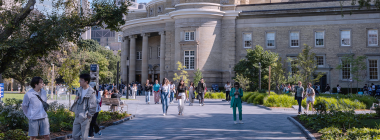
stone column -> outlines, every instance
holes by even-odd
[[[159,82],[162,82],[164,78],[164,74],[165,64],[164,65],[165,59],[165,51],[164,53],[165,49],[165,33],[166,32],[162,31],[158,33],[161,35],[160,46],[160,70],[159,68],[160,72],[160,77]]]
[[[130,63],[129,68],[129,82],[135,81],[136,72],[135,74],[136,68],[135,70],[136,62],[136,41],[137,35],[131,35],[130,37],[129,35],[130,41],[130,54],[129,58],[130,60],[129,65]]]
[[[126,64],[127,62],[128,54],[129,39],[127,37],[123,37],[123,42],[121,48],[121,68],[122,76],[121,76],[123,81],[121,82],[125,84],[127,83],[127,64]]]
[[[143,37],[142,44],[142,67],[141,78],[141,82],[146,81],[148,78],[148,55],[149,51],[148,46],[148,37],[151,35],[148,33],[144,33],[140,35]]]

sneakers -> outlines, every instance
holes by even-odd
[[[204,106],[204,104],[201,105]]]
[[[234,121],[234,124],[237,124],[237,121]]]
[[[239,120],[239,124],[244,124],[242,120]]]
[[[167,115],[165,114],[164,112],[163,116]]]
[[[94,136],[88,136],[88,138],[94,138]]]
[[[189,103],[189,106],[191,106],[191,103]]]
[[[199,104],[200,107],[202,104]]]
[[[102,134],[100,130],[97,134],[100,136],[102,136]]]

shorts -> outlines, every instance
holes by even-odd
[[[316,100],[313,98],[307,98],[306,100],[306,104],[308,102],[314,102]]]
[[[48,135],[50,134],[50,130],[48,129],[50,129],[49,120],[48,118],[41,118],[43,119],[33,120],[29,120],[29,127],[28,136],[41,136]]]

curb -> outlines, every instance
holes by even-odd
[[[308,139],[315,140],[317,139],[306,129],[306,128],[292,117],[290,116],[286,117],[297,126],[301,129],[302,132],[306,135]]]
[[[135,116],[136,115],[132,115],[130,116],[125,118],[118,121],[113,122],[112,125],[109,126],[116,125],[122,123],[126,121],[132,120]],[[50,140],[65,140],[70,139],[72,138],[72,134],[67,134],[69,135],[57,137]],[[102,130],[106,128],[105,126],[99,126],[100,130]]]
[[[255,105],[261,108],[263,108],[268,110],[272,110],[274,109],[261,105]]]

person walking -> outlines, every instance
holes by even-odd
[[[189,106],[193,106],[194,101],[195,97],[194,90],[195,89],[194,84],[193,82],[190,82],[189,91],[189,96],[188,94],[189,99],[189,103],[190,101]]]
[[[295,91],[296,92],[295,97],[297,101],[299,106],[298,113],[299,114],[301,114],[301,105],[303,97],[304,92],[304,88],[302,86],[302,82],[300,81],[298,81],[298,86],[296,86],[294,87]]]
[[[306,98],[307,96],[306,102],[307,106],[306,104],[306,110],[305,114],[308,114],[309,104],[311,105],[312,110],[313,112],[313,106],[315,99],[315,90],[310,86],[313,84],[309,83],[308,84],[308,88],[306,90]]]
[[[376,95],[376,88],[373,82],[371,87],[372,91],[371,95],[374,96]]]
[[[337,91],[339,95],[341,92],[341,88],[338,83],[337,87]]]
[[[101,131],[99,127],[99,126],[96,121],[97,119],[98,113],[99,113],[101,109],[102,99],[100,94],[98,90],[97,92],[96,86],[97,85],[93,86],[93,88],[96,92],[96,104],[97,102],[96,112],[92,117],[89,130],[89,138],[94,138],[94,132],[98,134],[100,136],[102,135]]]
[[[135,99],[136,95],[138,88],[137,90],[137,85],[135,84],[133,84],[132,91],[132,97],[130,98]]]
[[[321,89],[319,84],[317,84],[316,89],[316,90],[315,94],[319,96],[320,92],[320,88]]]
[[[231,90],[230,95],[232,98],[230,103],[230,107],[233,108],[233,114],[234,124],[237,124],[236,119],[236,107],[238,108],[239,114],[239,123],[242,124],[243,124],[242,119],[242,102],[241,97],[243,97],[243,91],[238,82],[236,82],[235,81],[234,86]]]
[[[197,98],[199,99],[199,104],[200,106],[204,106],[204,95],[206,92],[206,83],[205,85],[204,80],[202,77],[201,80],[198,84],[197,90],[198,96]]]
[[[171,104],[175,103],[173,102],[174,98],[175,88],[175,84],[172,82],[170,82],[170,92],[171,90],[170,95],[170,104]]]
[[[168,105],[168,98],[170,98],[170,83],[168,79],[165,79],[165,81],[162,86],[161,100],[162,102],[163,116],[167,115]]]
[[[183,115],[184,105],[185,107],[184,103],[185,105],[185,100],[188,98],[186,92],[187,94],[187,90],[183,80],[181,79],[177,88],[176,96],[179,101],[178,102],[178,111],[179,111],[178,115]]]
[[[44,82],[43,84],[43,79],[40,77],[33,77],[30,84],[32,88],[28,91],[27,92],[24,96],[22,104],[22,108],[23,112],[28,119],[29,128],[28,131],[28,137],[29,135],[31,140],[35,140],[37,136],[43,136],[45,140],[50,140],[50,128],[48,116],[45,109],[44,108],[44,104],[46,104],[47,98],[47,94],[45,90],[43,90]]]
[[[144,85],[144,89],[146,98],[146,104],[150,104],[150,97],[152,89],[152,85],[148,82],[150,81],[148,79]]]
[[[153,86],[154,100],[155,104],[158,104],[159,102],[160,91],[160,87],[161,87],[158,81],[159,80],[155,80],[155,84]],[[148,97],[149,99],[148,100],[150,100],[150,97]],[[148,102],[149,105],[149,101]]]
[[[226,92],[226,100],[228,103],[231,99],[230,93],[231,87],[230,83],[228,80],[224,87]]]
[[[78,90],[76,98],[73,105],[71,106],[70,111],[72,111],[75,113],[75,117],[73,125],[72,134],[73,139],[76,140],[80,140],[80,136],[82,136],[82,140],[87,140],[88,137],[89,127],[92,117],[96,112],[97,103],[96,102],[96,95],[95,91],[91,86],[90,88],[89,83],[91,78],[89,74],[81,74],[79,78],[80,87]]]

